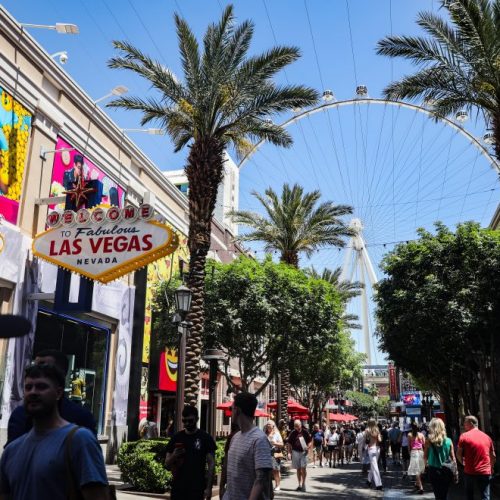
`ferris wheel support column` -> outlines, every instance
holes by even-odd
[[[364,258],[365,256],[363,250],[357,250],[357,262],[359,263],[360,277],[360,282],[362,285],[361,297],[362,301],[362,320],[363,330],[365,349],[367,357],[367,364],[370,365],[372,364],[372,356],[371,341],[369,327],[369,316],[367,292],[366,287],[365,270],[365,266],[366,262]]]

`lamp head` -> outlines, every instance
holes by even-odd
[[[69,57],[66,51],[63,51],[59,56],[59,61],[61,65],[65,65],[67,62]]]
[[[176,306],[177,311],[182,315],[186,315],[190,311],[191,307],[192,293],[190,289],[184,285],[180,285],[176,290],[174,294]]]

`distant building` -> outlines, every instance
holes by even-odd
[[[225,152],[224,177],[222,182],[219,187],[214,214],[214,218],[223,225],[235,236],[238,232],[238,226],[231,221],[227,214],[231,210],[237,210],[239,207],[239,169],[227,152]],[[189,189],[188,181],[185,173],[183,169],[180,170],[171,170],[163,172],[167,179],[175,185],[181,192],[187,196]]]

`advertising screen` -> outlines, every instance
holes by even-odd
[[[32,115],[26,109],[0,86],[1,101],[0,106],[0,213],[9,223],[16,224],[18,214],[27,153],[27,146],[31,127]]]
[[[420,392],[403,392],[401,396],[401,399],[405,406],[420,406],[421,404],[421,396]]]
[[[51,183],[50,196],[63,196],[65,191],[73,188],[80,171],[82,171],[85,180],[98,180],[102,182],[103,186],[103,191],[102,204],[124,207],[125,190],[113,180],[103,171],[70,144],[60,137],[58,137],[55,150],[59,150],[54,155],[54,159],[52,177]],[[64,204],[58,205],[51,205],[50,209],[64,210]]]

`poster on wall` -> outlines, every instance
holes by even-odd
[[[160,355],[159,372],[159,377],[158,386],[159,390],[164,391],[175,392],[177,384],[178,362],[177,352],[173,349],[167,349]]]
[[[56,144],[56,150],[59,150],[54,155],[54,160],[50,192],[50,196],[63,196],[65,191],[73,189],[77,182],[80,175],[83,175],[83,180],[97,180],[101,181],[103,186],[102,203],[111,206],[123,207],[124,203],[125,193],[124,189],[113,180],[103,171],[65,140],[59,137]],[[64,210],[64,203],[57,205],[49,205],[50,209]]]
[[[179,242],[178,250],[170,256],[160,259],[148,265],[147,283],[144,328],[143,352],[142,359],[143,363],[149,363],[150,357],[150,344],[152,324],[152,309],[153,297],[155,286],[176,276],[179,272],[179,260],[181,259],[187,263],[189,259],[189,251],[187,245],[187,237],[178,232]]]
[[[31,127],[32,115],[26,109],[0,86],[1,101],[0,106],[0,213],[9,223],[16,224],[17,220],[27,154],[27,148]]]

